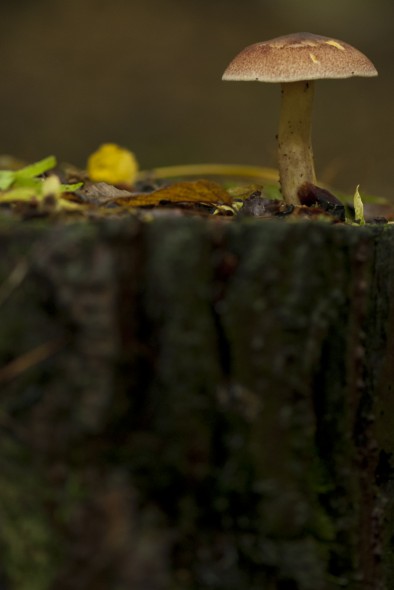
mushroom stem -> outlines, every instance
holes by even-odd
[[[300,186],[306,181],[315,184],[316,180],[314,168],[313,154],[311,142],[311,119],[314,90],[313,81],[301,81],[282,83],[282,99],[278,138],[278,158],[281,189],[284,200],[288,203],[296,205],[300,204],[297,192]]]

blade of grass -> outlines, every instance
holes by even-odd
[[[187,165],[180,165],[155,168],[151,170],[141,171],[136,179],[141,180],[152,177],[157,178],[169,178],[189,176],[205,176],[210,175],[255,178],[265,182],[271,181],[275,183],[278,179],[278,171],[273,169],[255,166],[245,165],[211,164],[191,164]]]

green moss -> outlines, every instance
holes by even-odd
[[[39,469],[33,464],[31,455],[24,447],[8,438],[3,437],[0,447],[2,462],[0,485],[0,543],[2,550],[2,563],[6,575],[10,581],[13,589],[22,590],[45,590],[50,588],[54,577],[58,562],[58,544],[51,526],[45,506],[49,498],[47,487],[40,476]]]

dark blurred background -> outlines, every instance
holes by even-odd
[[[278,85],[222,82],[221,76],[229,61],[246,45],[296,31],[307,31],[343,39],[366,53],[379,69],[379,78],[324,81],[317,84],[314,118],[314,149],[319,178],[344,190],[352,190],[360,182],[362,191],[390,197],[392,184],[394,120],[392,107],[394,83],[394,4],[392,0],[37,0],[21,0],[7,5],[1,9],[0,66],[0,153],[10,153],[26,160],[35,160],[52,153],[60,159],[84,166],[87,155],[102,142],[114,141],[134,150],[142,168],[178,163],[210,162],[255,164],[276,166],[275,141],[280,93]]]

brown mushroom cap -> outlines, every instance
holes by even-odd
[[[304,32],[279,37],[268,41],[256,43],[245,48],[234,58],[225,71],[222,80],[234,80],[272,82],[292,82],[304,80],[343,78],[356,76],[371,77],[377,75],[377,70],[369,59],[362,53],[350,45],[340,40]]]

